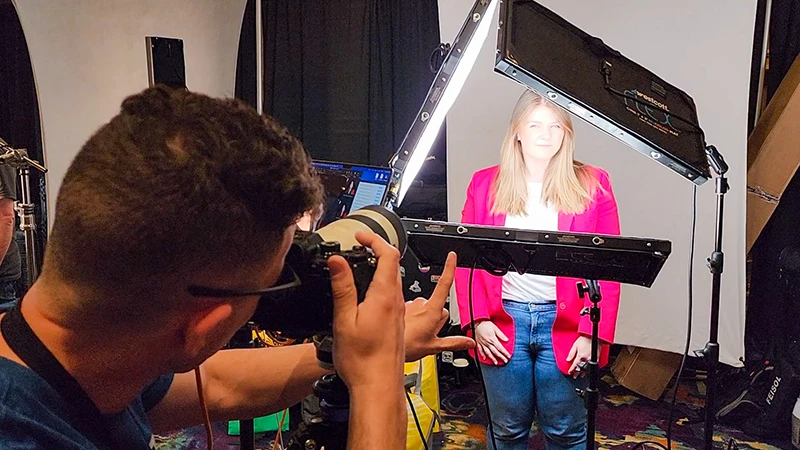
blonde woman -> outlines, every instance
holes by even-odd
[[[589,316],[581,316],[580,311],[591,302],[579,298],[576,286],[579,279],[512,273],[497,277],[483,271],[474,271],[470,306],[470,269],[458,269],[456,276],[457,297],[462,327],[469,328],[473,323],[477,355],[486,386],[497,450],[524,450],[528,448],[528,434],[535,416],[546,439],[548,449],[584,449],[586,444],[586,410],[575,389],[583,382],[578,378],[591,354],[591,324]],[[503,143],[499,165],[478,171],[471,177],[461,222],[524,229],[587,232],[617,235],[620,231],[617,207],[607,172],[574,160],[575,139],[571,119],[566,111],[535,92],[526,90],[517,102]],[[607,364],[609,345],[613,342],[619,297],[619,284],[601,282],[602,308],[599,336],[601,340],[600,365]]]

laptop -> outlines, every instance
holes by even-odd
[[[315,223],[313,229],[318,229],[336,220],[346,217],[352,212],[367,206],[381,204],[385,196],[392,173],[390,168],[373,166],[359,165],[315,160],[311,163],[323,182],[325,197],[322,213],[319,220]]]
[[[391,169],[382,167],[348,164],[315,160],[311,163],[323,182],[325,197],[321,218],[314,224],[312,229],[316,230],[336,220],[346,217],[351,212],[370,205],[378,205],[382,203],[391,177]],[[401,271],[405,300],[412,300],[418,296],[429,297],[432,293],[441,272],[420,268],[416,256],[410,251],[406,251],[401,261]]]

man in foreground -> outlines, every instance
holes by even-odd
[[[321,190],[305,150],[284,128],[236,101],[214,99],[189,92],[153,88],[123,101],[122,111],[92,137],[76,157],[62,182],[42,273],[19,306],[2,317],[0,348],[0,440],[5,448],[153,448],[152,434],[203,423],[205,413],[198,394],[198,380],[212,422],[266,415],[294,404],[310,393],[313,382],[326,372],[317,365],[313,345],[219,351],[251,316],[259,299],[255,294],[221,298],[191,296],[189,286],[250,292],[274,286],[280,275],[298,217],[320,204]],[[403,389],[402,363],[446,349],[472,346],[467,338],[438,339],[436,335],[447,316],[443,308],[454,270],[453,255],[431,300],[420,299],[404,306],[399,275],[399,252],[374,234],[361,234],[358,241],[373,249],[379,264],[363,304],[357,304],[351,269],[341,257],[329,259],[334,297],[334,361],[351,394],[349,449],[405,449],[406,417]]]

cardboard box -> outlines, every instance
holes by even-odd
[[[659,399],[680,365],[682,355],[658,350],[628,346],[621,350],[612,367],[612,372],[619,384],[639,394],[652,400]]]
[[[794,62],[769,104],[761,116],[748,140],[747,204],[746,247],[748,253],[780,201],[781,196],[800,165],[800,56]]]

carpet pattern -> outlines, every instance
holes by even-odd
[[[597,413],[597,437],[598,449],[630,449],[641,441],[654,441],[667,446],[666,434],[670,403],[662,397],[662,401],[653,401],[642,397],[619,385],[606,368],[601,373],[600,393],[601,398]],[[459,383],[447,374],[441,374],[440,381],[442,392],[443,432],[437,438],[437,448],[444,450],[486,450],[486,416],[483,398],[477,378],[470,376],[463,382]],[[703,449],[703,404],[704,384],[700,381],[681,382],[672,431],[672,450]],[[792,448],[789,437],[755,438],[728,427],[717,425],[715,429],[715,448],[726,448],[732,438],[739,449],[767,450],[788,450]],[[534,423],[528,449],[545,449],[544,437],[537,430]],[[652,445],[644,448],[658,448]]]
[[[601,371],[600,393],[601,397],[597,415],[597,440],[599,449],[631,449],[640,441],[653,441],[667,445],[666,434],[670,403],[662,397],[662,401],[654,401],[641,397],[618,384],[608,370]],[[444,371],[440,374],[442,421],[442,432],[435,434],[433,448],[440,450],[486,450],[486,412],[479,382],[473,374],[463,374],[457,378],[455,374]],[[704,384],[700,381],[685,381],[679,390],[672,434],[672,448],[676,450],[703,449],[703,404]],[[739,450],[792,450],[789,436],[766,439],[754,438],[732,428],[717,425],[715,429],[715,448],[726,449],[732,438]],[[207,448],[204,427],[194,427],[158,439],[160,450],[195,449],[199,450]],[[227,450],[240,449],[238,436],[228,436],[226,424],[214,424],[214,448]],[[544,438],[534,423],[528,449],[545,449]],[[272,449],[274,433],[257,436],[256,449]]]

